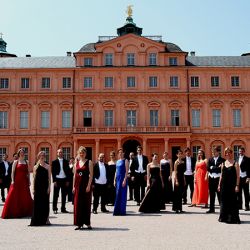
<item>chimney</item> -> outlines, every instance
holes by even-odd
[[[66,51],[67,56],[71,57],[72,56],[72,52],[68,51],[67,53]]]
[[[26,57],[31,57],[31,55],[30,54],[26,54]]]
[[[195,56],[195,51],[191,51],[190,54],[191,56]]]

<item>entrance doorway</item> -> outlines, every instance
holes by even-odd
[[[141,144],[136,140],[129,140],[125,141],[123,145],[123,149],[125,154],[125,158],[129,159],[127,158],[129,158],[129,154],[130,152],[134,152],[135,156],[137,153],[137,146],[141,146]]]

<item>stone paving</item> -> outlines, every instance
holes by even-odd
[[[67,208],[71,214],[50,214],[51,226],[41,227],[28,227],[31,218],[0,220],[0,249],[138,249],[242,249],[250,249],[250,211],[246,212],[241,209],[240,216],[242,221],[242,225],[230,225],[218,222],[218,206],[215,214],[205,214],[206,209],[198,207],[192,207],[184,206],[185,214],[176,214],[171,211],[171,205],[167,205],[166,211],[156,214],[141,214],[137,212],[138,208],[133,201],[129,201],[127,208],[127,216],[114,217],[112,214],[113,207],[108,206],[110,213],[102,213],[99,208],[98,215],[92,214],[91,218],[93,229],[92,231],[85,230],[79,231],[74,231],[73,220],[73,206],[67,202]],[[4,204],[0,202],[0,213]]]

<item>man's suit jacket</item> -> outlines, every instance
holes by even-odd
[[[135,175],[135,171],[137,164],[136,166],[136,162],[135,158],[133,158],[131,164],[129,166],[130,175],[131,177]],[[129,162],[130,164],[130,160],[128,160]]]
[[[215,165],[214,157],[209,158],[208,162],[207,171],[212,174],[212,173],[216,173],[217,174],[221,173],[221,164],[225,162],[225,159],[220,156],[219,156],[216,162],[216,163]]]
[[[142,156],[142,160],[143,170],[146,171],[148,163],[149,163],[148,158],[147,156],[143,155]],[[133,159],[135,160],[135,164],[134,168],[135,172],[138,171],[139,167],[139,165],[138,156],[137,156]]]
[[[191,159],[191,167],[193,173],[195,171],[196,159],[194,157],[190,157]],[[186,163],[186,157],[184,158],[183,159],[185,166],[185,172],[186,170],[186,166],[187,168]]]
[[[8,163],[9,167],[8,170],[8,174],[7,176],[5,175],[6,171],[4,162],[2,161],[0,164],[0,179],[2,180],[3,184],[7,185],[10,184],[11,180],[12,165],[9,161]]]
[[[250,159],[248,157],[244,155],[242,161],[240,165],[241,172],[247,172],[247,177],[250,178]],[[239,157],[237,160],[238,164],[239,162]]]
[[[100,176],[99,161],[94,165],[93,172],[93,183],[95,183],[95,179],[98,179]],[[106,172],[107,184],[109,180],[108,181],[109,176],[108,169],[108,167],[109,169],[108,164],[104,163],[105,168],[106,170]]]
[[[56,182],[56,176],[59,175],[60,171],[60,164],[59,159],[55,159],[57,160],[52,161],[52,176],[53,182]],[[63,169],[66,176],[66,180],[69,181],[70,177],[70,173],[69,162],[65,159],[63,159]]]

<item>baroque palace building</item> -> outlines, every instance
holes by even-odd
[[[56,150],[61,147],[66,158],[76,155],[77,148],[82,144],[88,149],[88,158],[95,160],[99,152],[105,152],[107,159],[110,151],[123,147],[127,154],[131,151],[135,151],[137,145],[142,145],[145,154],[150,155],[153,151],[161,154],[166,150],[173,159],[177,149],[190,147],[195,156],[200,147],[209,155],[212,146],[217,145],[223,150],[226,146],[232,146],[236,154],[240,145],[246,147],[246,152],[250,154],[250,54],[239,56],[196,56],[193,52],[189,55],[175,44],[162,41],[162,36],[142,36],[142,28],[137,27],[130,14],[124,26],[117,29],[117,36],[100,36],[97,42],[84,45],[78,52],[59,57],[16,57],[6,51],[6,43],[1,37],[0,42],[0,157],[4,153],[11,155],[20,147],[24,147],[31,163],[36,162],[36,154],[41,150],[46,151],[49,163],[56,157]]]

